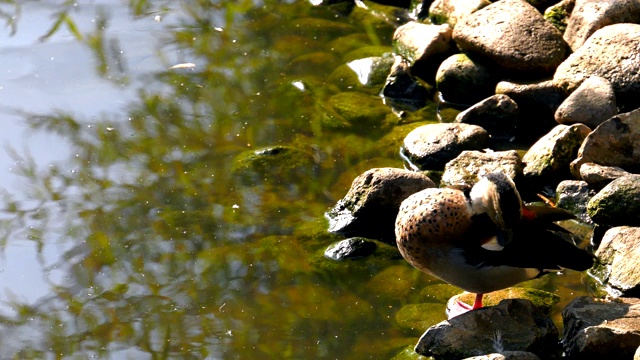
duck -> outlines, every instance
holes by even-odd
[[[396,243],[403,258],[414,267],[443,281],[476,295],[472,306],[457,300],[458,310],[448,309],[450,316],[483,307],[483,294],[513,286],[521,282],[537,278],[552,272],[558,272],[568,269],[584,271],[593,266],[595,257],[569,240],[571,234],[554,222],[574,218],[573,214],[561,209],[543,205],[525,205],[511,177],[499,170],[484,175],[472,186],[456,186],[440,188],[429,188],[411,195],[401,203],[395,224]]]

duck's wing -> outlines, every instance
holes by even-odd
[[[581,271],[591,268],[594,262],[594,256],[586,251],[577,247],[571,242],[565,239],[564,229],[552,223],[542,224],[535,222],[524,222],[512,230],[498,230],[494,227],[491,234],[490,220],[478,219],[478,225],[476,242],[470,241],[461,246],[463,256],[468,264],[478,267],[491,266],[507,266],[523,268],[533,268],[538,269],[542,272],[547,271],[556,271],[566,268]]]

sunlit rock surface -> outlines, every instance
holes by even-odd
[[[608,80],[612,85],[615,91],[618,104],[634,109],[640,104],[640,64],[637,60],[640,56],[640,24],[614,24],[602,28],[589,37],[587,41],[558,66],[553,77],[554,85],[569,93],[577,89],[580,84],[591,76],[600,76]]]
[[[573,92],[569,96],[558,108],[555,114],[555,118],[558,123],[568,125],[578,123],[582,123],[594,130],[598,125],[612,117],[618,113],[614,89],[609,81],[604,78],[597,76],[592,76],[586,80]]]
[[[622,226],[609,229],[604,235],[595,255],[599,258],[599,262],[592,270],[593,274],[602,282],[613,295],[634,296],[640,296],[640,227],[634,227]]]
[[[522,171],[522,162],[516,150],[510,150],[508,151],[488,151],[484,152],[480,151],[464,151],[454,159],[447,163],[441,180],[441,185],[445,186],[458,185],[470,186],[474,184],[484,175],[494,171],[499,170],[507,174],[510,178],[515,179]]]
[[[614,359],[631,359],[640,345],[640,300],[633,298],[623,298],[609,302],[596,301],[588,297],[579,297],[572,301],[563,311],[564,331],[562,343],[566,357],[570,359],[587,359],[591,358]]]
[[[589,202],[587,206],[587,212],[593,221],[600,224],[616,226],[621,225],[640,226],[640,175],[631,174],[621,177],[611,182],[599,191]]]
[[[591,132],[586,138],[578,151],[577,158],[571,164],[571,171],[575,178],[580,178],[580,168],[582,164],[588,162],[606,166],[620,167],[626,171],[636,173],[640,173],[640,139],[637,135],[640,131],[640,110],[634,110],[634,111],[617,115],[604,122]]]
[[[542,358],[548,358],[558,354],[558,331],[551,319],[529,301],[520,299],[502,300],[498,305],[479,309],[468,312],[433,326],[424,333],[416,346],[415,351],[420,354],[440,359],[459,359],[484,354],[506,351],[524,351],[531,352]]]
[[[506,95],[498,94],[482,100],[456,116],[455,122],[481,126],[491,135],[492,139],[509,139],[515,137],[515,131],[518,124],[520,111],[516,102]]]
[[[431,169],[435,170],[439,170],[443,169],[446,163],[456,157],[464,150],[479,150],[483,148],[488,144],[489,138],[488,132],[479,126],[467,124],[461,124],[441,123],[439,124],[430,124],[419,127],[410,132],[404,139],[401,151],[415,168],[423,170]]]
[[[522,160],[525,165],[523,172],[523,176],[536,181],[571,177],[569,165],[575,157],[586,136],[591,132],[591,129],[581,123],[569,126],[565,125],[558,125],[529,148]]]
[[[580,165],[579,173],[581,178],[593,188],[599,190],[614,180],[623,176],[630,175],[630,173],[619,167],[606,166],[593,163],[584,163]]]
[[[410,195],[421,190],[435,186],[432,180],[422,174],[406,170],[393,168],[375,168],[367,171],[356,178],[348,192],[334,207],[325,214],[329,221],[329,231],[348,236],[360,236],[383,240],[395,244],[395,220],[401,202]]]
[[[595,195],[595,191],[591,188],[587,182],[576,180],[563,180],[556,187],[557,200],[556,205],[559,208],[569,211],[581,221],[588,224],[592,223],[591,219],[588,215],[586,210],[588,202],[593,195]]]
[[[464,54],[455,54],[444,60],[440,65],[436,74],[435,81],[437,89],[441,92],[442,96],[446,101],[461,104],[473,104],[492,95],[497,82],[495,74],[492,73],[490,69],[483,65],[474,61]]]
[[[458,22],[453,32],[453,39],[463,52],[472,55],[509,73],[522,77],[538,77],[551,74],[560,63],[564,60],[567,49],[567,45],[562,38],[562,34],[543,18],[542,14],[532,6],[523,0],[503,0],[491,4],[465,17]]]

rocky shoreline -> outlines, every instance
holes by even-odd
[[[571,211],[586,226],[593,228],[589,241],[599,261],[589,272],[609,295],[605,297],[578,297],[563,309],[564,332],[559,346],[558,331],[543,310],[527,300],[507,299],[493,306],[471,312],[427,328],[414,351],[437,359],[484,358],[496,359],[585,358],[602,355],[630,358],[640,346],[640,265],[640,144],[640,2],[625,0],[597,1],[589,0],[537,1],[511,0],[440,0],[419,2],[405,12],[407,21],[399,21],[394,36],[393,62],[388,56],[367,62],[370,66],[388,68],[389,74],[381,94],[400,117],[420,107],[437,89],[443,109],[454,105],[466,108],[450,121],[416,127],[397,146],[406,162],[406,169],[372,168],[355,179],[350,190],[326,215],[330,231],[351,238],[330,247],[326,256],[337,260],[368,255],[375,247],[370,238],[394,245],[393,224],[401,201],[411,194],[428,187],[471,185],[482,175],[498,169],[508,174],[517,184],[526,200],[535,201],[542,192],[560,207]],[[396,14],[401,8],[383,7]],[[356,1],[356,7],[367,6]]]

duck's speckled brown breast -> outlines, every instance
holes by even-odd
[[[410,264],[423,271],[430,273],[432,272],[428,269],[444,258],[443,254],[453,243],[461,241],[461,237],[466,234],[471,225],[471,209],[463,192],[455,189],[441,189],[429,188],[412,195],[403,201],[400,207],[395,226],[396,239],[398,248],[403,256]]]

